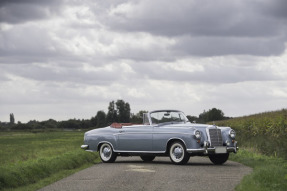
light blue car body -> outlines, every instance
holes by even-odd
[[[81,147],[88,151],[99,151],[101,144],[107,143],[111,145],[113,152],[123,156],[130,155],[129,156],[151,154],[156,156],[161,155],[168,155],[170,143],[177,141],[183,143],[187,153],[191,156],[196,156],[220,154],[232,152],[236,153],[238,148],[235,139],[235,132],[229,127],[220,127],[213,125],[190,123],[185,116],[183,116],[184,120],[179,122],[174,121],[165,123],[154,123],[153,114],[159,112],[177,112],[181,115],[185,115],[181,112],[176,110],[159,110],[147,113],[145,113],[143,119],[144,121],[142,125],[133,125],[125,126],[125,124],[119,125],[118,127],[108,126],[108,127],[91,130],[85,133],[84,138],[84,143]],[[196,137],[196,134],[200,134],[200,137]],[[234,133],[234,137],[230,134]]]

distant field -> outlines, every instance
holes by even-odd
[[[80,147],[83,142],[83,138],[84,132],[76,131],[60,131],[58,132],[40,132],[36,133],[26,132],[0,132],[0,190],[4,188],[14,188],[28,184],[32,184],[62,171],[78,168],[84,164],[88,163],[92,164],[95,160],[97,156],[95,153],[86,152],[81,150]]]

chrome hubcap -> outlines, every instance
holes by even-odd
[[[104,157],[108,158],[109,157],[111,153],[111,149],[107,147],[106,146],[103,150],[103,153]]]
[[[170,157],[173,162],[178,163],[179,163],[184,159],[185,155],[184,147],[179,143],[175,143],[171,146],[170,151]]]
[[[181,147],[176,147],[174,150],[173,154],[177,160],[178,159],[181,158],[183,154],[183,151]]]
[[[100,149],[100,156],[103,161],[109,161],[112,156],[113,151],[112,150],[111,146],[110,145],[105,143],[105,144],[102,145]]]

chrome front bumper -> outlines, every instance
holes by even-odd
[[[203,148],[195,149],[187,149],[187,152],[191,154],[201,153],[206,154],[212,154],[216,153],[216,147],[208,147],[206,144]],[[222,148],[226,148],[226,152],[220,152],[223,153],[227,153],[232,152],[236,153],[239,149],[237,146],[237,142],[235,142],[233,147],[227,147],[229,146],[221,147]]]
[[[85,149],[84,150],[88,149],[89,146],[87,145],[81,145],[81,149]]]

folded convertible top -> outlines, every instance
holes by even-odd
[[[113,123],[110,125],[110,127],[115,128],[122,128],[122,126],[131,126],[136,124],[130,123],[115,123],[117,122]]]

